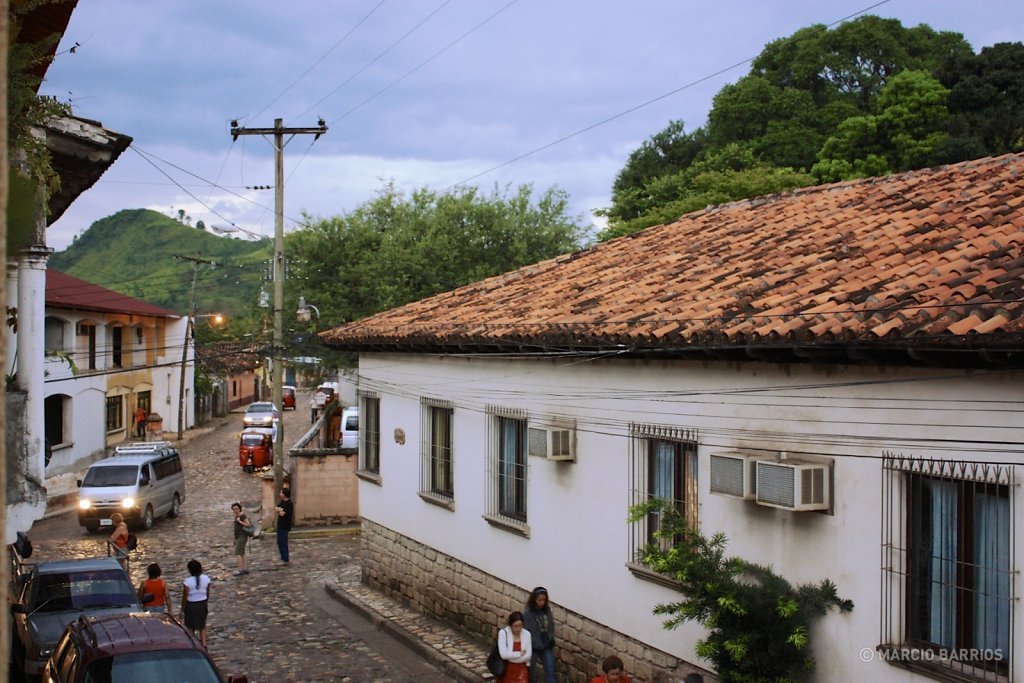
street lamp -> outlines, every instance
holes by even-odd
[[[201,318],[212,318],[215,323],[219,325],[223,322],[223,315],[219,313],[205,314],[196,314],[191,306],[190,311],[186,324],[185,339],[183,345],[179,390],[178,419],[178,426],[177,439],[180,441],[183,437],[185,409],[185,378],[187,366],[187,355],[189,343],[194,335],[194,324],[196,319]]]
[[[298,305],[297,314],[297,319],[302,322],[309,322],[311,319],[310,309],[316,313],[316,322],[313,331],[318,332],[320,313],[317,307],[305,301],[304,296],[300,295]]]

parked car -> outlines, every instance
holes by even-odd
[[[138,613],[101,617],[84,616],[68,625],[45,669],[43,680],[49,683],[166,683],[247,683],[247,676],[237,674],[223,677],[205,649],[190,631],[168,613]]]
[[[11,606],[12,618],[12,657],[14,668],[30,678],[40,676],[66,626],[84,614],[97,615],[120,614],[142,610],[136,591],[118,560],[112,557],[88,559],[51,561],[27,566],[23,576],[19,577],[20,591]]]
[[[278,411],[272,402],[255,402],[249,405],[243,417],[243,425],[247,427],[271,427],[278,421],[280,416]]]
[[[252,472],[256,469],[273,466],[273,429],[252,427],[243,430],[240,435],[239,444],[239,465],[248,472]]]
[[[296,386],[284,385],[282,388],[282,410],[286,410],[290,408],[295,411],[296,407]]]
[[[343,410],[340,427],[341,435],[341,448],[358,448],[359,426],[359,407],[348,407]]]
[[[150,442],[117,447],[114,456],[92,463],[79,483],[78,522],[92,533],[103,527],[112,527],[110,516],[115,512],[120,512],[128,524],[151,529],[155,519],[164,515],[176,518],[185,499],[185,481],[179,452],[167,442]]]

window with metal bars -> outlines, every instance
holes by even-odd
[[[486,518],[490,521],[519,530],[524,529],[527,521],[527,476],[528,424],[526,411],[492,407],[487,407],[488,449],[488,497]]]
[[[124,417],[123,410],[124,400],[122,395],[110,396],[106,398],[106,431],[111,432],[123,429],[124,425]]]
[[[380,468],[380,400],[377,395],[366,392],[360,392],[359,397],[361,421],[360,427],[359,452],[359,469],[364,472],[379,476]]]
[[[880,650],[891,655],[885,658],[893,664],[913,662],[916,667],[954,674],[958,680],[1012,680],[1010,645],[1013,641],[1014,574],[1013,521],[1014,470],[1012,466],[902,457],[886,454],[883,460],[882,607]]]
[[[638,424],[630,424],[630,475],[631,505],[641,504],[655,498],[665,500],[680,512],[690,526],[697,527],[697,435],[696,430],[665,426]],[[659,514],[651,514],[633,524],[630,529],[630,562],[636,562],[645,546],[655,541],[655,533],[659,527]],[[671,544],[671,539],[662,539],[664,545]]]
[[[420,493],[424,496],[450,503],[454,498],[453,475],[453,453],[452,438],[454,409],[452,402],[423,398],[421,402],[422,415],[421,436],[421,470]]]

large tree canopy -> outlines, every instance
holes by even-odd
[[[342,216],[308,221],[304,228],[288,234],[286,248],[290,263],[289,287],[295,294],[315,292],[325,325],[353,320],[510,270],[579,249],[585,232],[580,218],[567,216],[568,195],[555,187],[536,197],[530,185],[520,186],[515,192],[494,190],[488,194],[471,187],[440,193],[423,188],[408,196],[388,182],[373,200]]]
[[[683,213],[712,204],[823,182],[878,175],[1024,149],[1024,44],[999,44],[975,54],[959,32],[938,32],[925,25],[906,29],[898,20],[865,16],[830,29],[822,25],[809,26],[767,45],[753,63],[749,74],[718,91],[705,127],[686,133],[680,121],[673,121],[631,154],[612,187],[612,205],[603,211],[610,224],[598,237],[606,239],[672,220]]]

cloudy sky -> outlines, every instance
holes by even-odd
[[[76,114],[134,138],[133,147],[49,229],[48,244],[59,250],[96,220],[128,208],[150,208],[173,216],[182,208],[195,221],[272,236],[274,224],[273,191],[245,189],[273,184],[273,151],[270,142],[258,136],[230,137],[231,120],[250,128],[271,128],[278,117],[289,127],[312,127],[323,117],[330,131],[314,143],[309,135],[292,137],[285,149],[285,229],[294,229],[305,212],[315,217],[340,215],[367,201],[389,180],[405,191],[428,187],[440,192],[462,183],[489,189],[531,183],[538,192],[556,185],[570,193],[572,212],[590,223],[592,210],[609,205],[611,184],[631,151],[673,119],[683,119],[688,130],[703,125],[714,94],[749,71],[748,62],[769,42],[813,23],[829,24],[865,12],[963,34],[976,51],[998,42],[1024,41],[1024,4],[1018,0],[891,0],[884,2],[837,0],[718,0],[302,0],[290,3],[267,0],[80,0],[41,92],[71,103]]]

